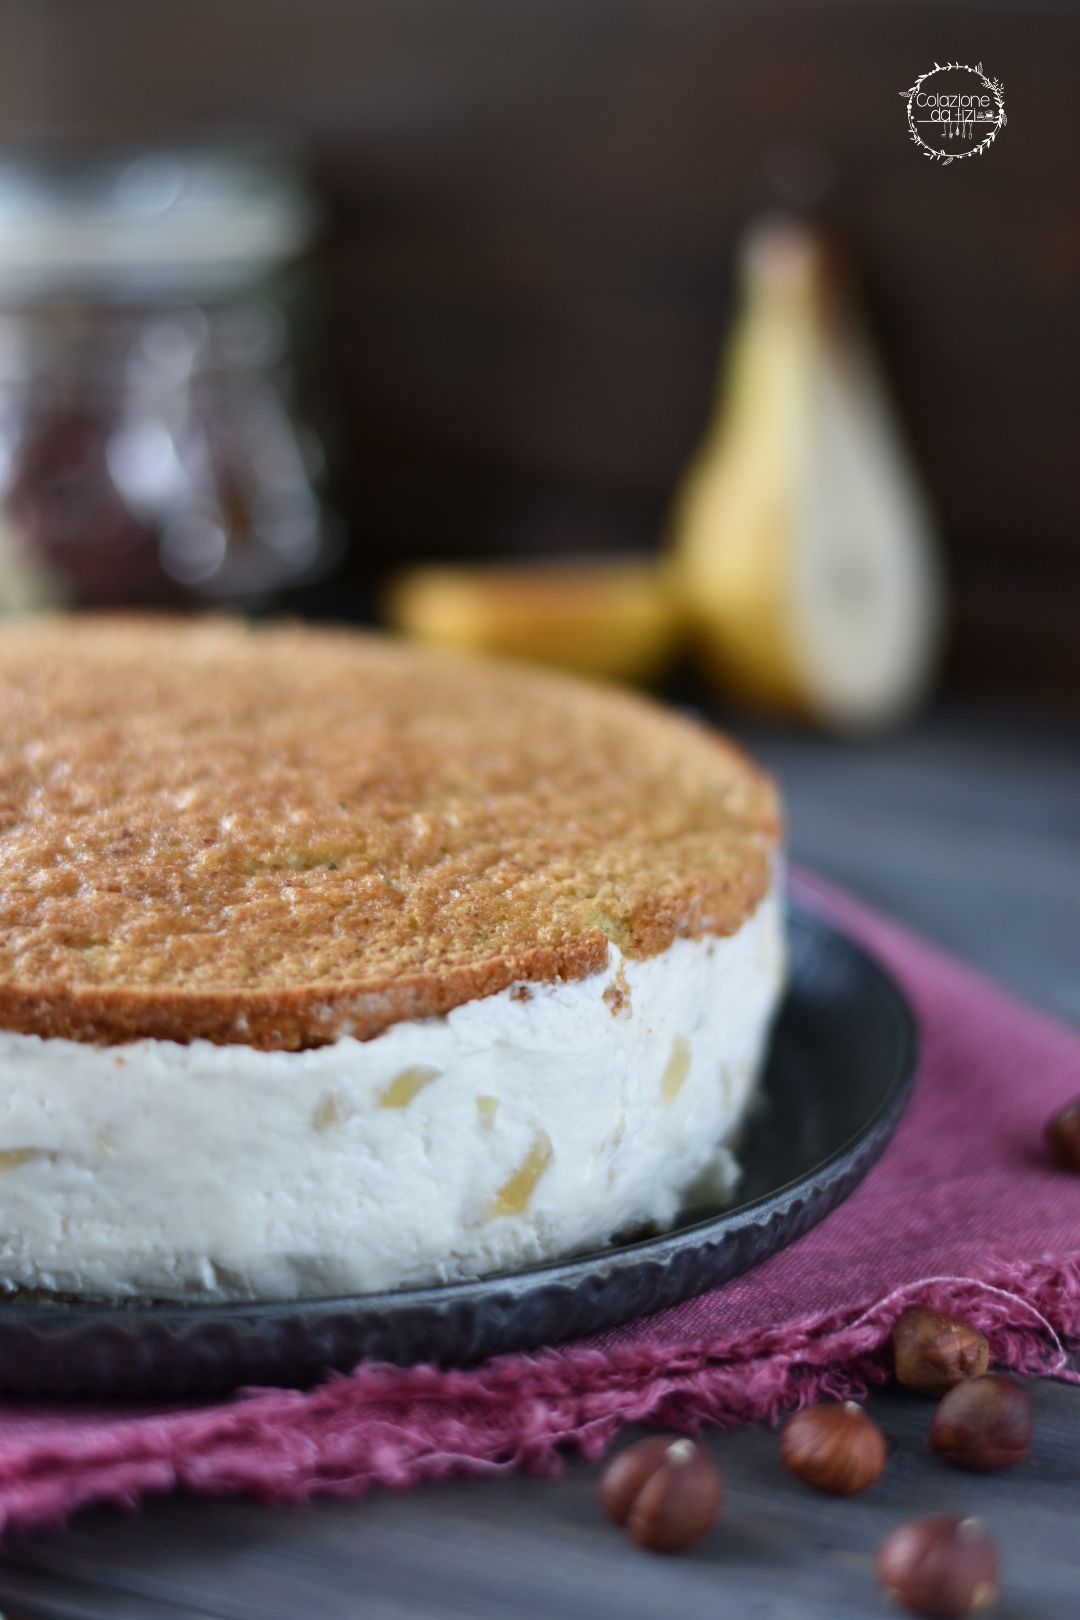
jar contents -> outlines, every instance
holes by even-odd
[[[287,328],[268,275],[303,243],[311,220],[306,198],[274,172],[234,159],[150,157],[118,167],[59,172],[0,165],[0,612],[60,605],[181,605],[209,600],[256,604],[278,588],[319,576],[333,559],[335,544],[314,487],[322,462],[318,442],[293,416]]]

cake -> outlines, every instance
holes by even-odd
[[[753,1087],[783,976],[777,795],[732,742],[637,695],[529,668],[425,650],[364,633],[205,620],[64,617],[4,625],[0,642],[0,1288],[108,1299],[224,1300],[332,1295],[453,1281],[595,1247],[640,1222],[670,1222],[687,1187],[720,1162]]]

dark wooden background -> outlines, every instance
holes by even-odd
[[[952,668],[958,678],[1080,698],[1080,156],[1075,105],[1080,76],[1080,12],[1074,7],[853,0],[148,0],[0,0],[0,141],[15,147],[271,134],[304,153],[328,203],[306,359],[306,395],[331,442],[334,498],[350,521],[352,595],[335,587],[332,603],[345,610],[384,569],[408,557],[653,546],[674,481],[702,428],[729,309],[733,244],[748,218],[798,188],[800,174],[832,178],[820,210],[850,248],[914,447],[941,514],[956,597]],[[980,62],[1004,84],[1008,124],[988,154],[946,167],[926,160],[909,141],[900,92],[935,61]]]

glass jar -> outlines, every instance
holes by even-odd
[[[336,551],[334,533],[314,490],[322,456],[315,436],[294,419],[287,329],[279,298],[280,270],[307,244],[313,223],[313,205],[292,173],[249,157],[219,154],[147,154],[131,161],[77,166],[0,164],[0,612],[52,605],[181,605],[210,600],[253,606],[284,585],[306,582],[326,571]]]

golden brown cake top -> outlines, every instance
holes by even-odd
[[[612,940],[630,957],[654,956],[679,936],[734,933],[765,893],[780,821],[773,787],[729,741],[642,698],[529,668],[435,653],[362,633],[171,619],[57,618],[0,627],[0,1028],[111,1044],[148,1036],[290,1049],[320,1044],[348,1032],[365,1039],[401,1019],[434,1015],[518,981],[581,977],[604,966]]]

